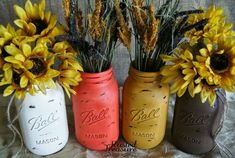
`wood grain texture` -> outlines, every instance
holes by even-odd
[[[228,17],[228,21],[230,21],[235,22],[235,13],[233,10],[235,6],[235,1],[233,0],[228,0],[224,1],[220,0],[181,0],[180,5],[181,10],[191,9],[196,8],[199,6],[206,7],[210,5],[214,4],[217,6],[221,6],[225,8],[225,12]],[[126,49],[122,46],[121,46],[117,48],[114,58],[113,62],[113,66],[115,71],[115,75],[119,83],[119,85],[123,85],[123,83],[128,73],[129,63],[130,63],[128,54]],[[8,22],[12,23],[15,18],[16,18],[14,14],[13,7],[14,4],[17,4],[21,6],[24,6],[25,0],[0,0],[0,24],[6,25]],[[47,9],[52,11],[52,12],[58,16],[58,21],[63,24],[65,20],[64,19],[62,5],[62,0],[46,0],[47,5]],[[30,0],[33,2],[37,2],[39,0]],[[81,4],[85,1],[84,0],[80,0]],[[154,0],[157,2],[163,0]]]

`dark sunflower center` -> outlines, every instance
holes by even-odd
[[[3,47],[2,52],[2,57],[4,58],[10,56],[5,50]]]
[[[210,61],[211,66],[214,70],[221,71],[227,69],[229,65],[229,61],[227,56],[224,54],[213,54],[211,57],[211,63]]]
[[[15,72],[13,74],[13,80],[15,84],[20,85],[20,74],[19,74]]]
[[[35,19],[37,20],[33,20],[32,22],[36,27],[36,34],[40,34],[43,30],[47,28],[48,25],[46,25],[48,24],[43,21],[39,19]]]
[[[31,60],[33,63],[33,65],[32,69],[28,70],[35,75],[39,75],[44,72],[45,68],[46,68],[43,61],[41,60],[43,59],[37,58],[32,58]]]

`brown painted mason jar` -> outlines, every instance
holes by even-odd
[[[161,84],[161,75],[157,72],[141,72],[130,66],[129,75],[124,85],[123,96],[123,111],[122,132],[125,139],[129,144],[134,144],[138,148],[143,149],[147,149],[152,148],[158,145],[164,138],[167,119],[168,104],[169,94],[169,88],[167,84]]]
[[[213,150],[216,145],[215,142],[215,138],[217,134],[220,130],[222,126],[222,121],[223,117],[224,109],[226,102],[225,92],[222,90],[218,90],[217,95],[216,101],[213,108],[208,102],[204,103],[201,102],[200,96],[198,93],[193,99],[187,92],[181,97],[177,97],[176,100],[174,114],[172,130],[172,140],[174,145],[181,150],[187,153],[194,154],[203,154]]]

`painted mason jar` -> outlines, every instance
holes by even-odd
[[[152,148],[156,146],[163,140],[165,133],[167,118],[168,105],[169,95],[169,88],[167,84],[160,84],[161,77],[158,72],[142,72],[130,67],[128,79],[125,82],[123,92],[123,111],[122,132],[125,139],[129,144],[134,144],[138,148],[143,149],[147,149]]]
[[[73,108],[75,127],[75,132],[77,140],[81,144],[85,147],[94,150],[105,150],[118,140],[119,134],[119,92],[117,83],[114,77],[112,67],[106,71],[99,73],[81,73],[83,80],[74,90],[78,93],[72,97]]]
[[[190,93],[186,93],[181,97],[177,97],[176,100],[174,114],[172,130],[172,140],[174,145],[181,150],[188,153],[193,154],[202,154],[206,153],[210,151],[214,148],[216,144],[215,142],[215,138],[217,134],[220,130],[222,126],[222,121],[224,110],[224,106],[226,103],[225,92],[220,90],[221,91],[217,91],[217,98],[215,103],[213,107],[207,102],[202,104],[199,93],[193,98],[188,94]]]
[[[19,100],[15,99],[15,103],[17,110],[19,113],[19,122],[25,146],[34,154],[43,156],[52,154],[62,149],[67,143],[69,134],[68,129],[66,109],[63,89],[59,84],[55,84],[57,85],[56,89],[47,89],[45,94],[38,92],[35,96],[31,96],[28,92],[23,100]]]

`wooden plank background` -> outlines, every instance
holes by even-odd
[[[208,6],[214,4],[217,6],[221,6],[225,8],[226,15],[228,15],[228,21],[232,21],[235,22],[235,11],[232,10],[235,9],[235,0],[181,0],[181,2],[180,6],[181,10],[197,8],[198,6],[202,6],[203,8]],[[128,54],[126,49],[122,46],[119,46],[116,51],[114,58],[113,65],[115,72],[116,79],[118,80],[119,84],[119,85],[123,85],[123,83],[128,74],[129,63],[130,63]],[[15,17],[13,10],[13,5],[16,4],[21,5],[19,6],[24,6],[25,0],[0,0],[0,24],[6,25],[6,24],[10,22],[11,24]],[[47,9],[52,11],[52,12],[58,16],[58,20],[60,23],[64,23],[63,11],[62,6],[62,0],[46,0],[47,5]],[[39,0],[30,0],[33,2],[37,2]],[[155,0],[156,2],[160,1],[164,1],[162,0]],[[80,0],[81,2],[83,1],[84,3],[84,0]]]

